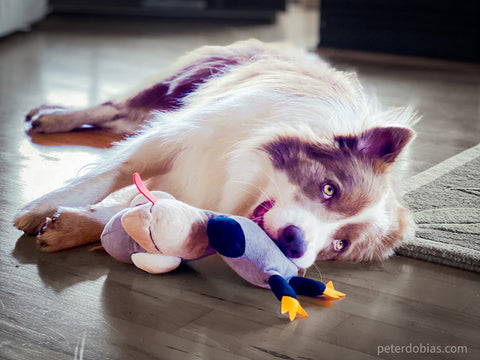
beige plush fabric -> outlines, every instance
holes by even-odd
[[[480,272],[480,144],[479,144],[409,179],[406,185],[407,192],[405,198],[417,225],[417,230],[415,235],[406,236],[403,245],[397,250],[398,254],[474,271]]]

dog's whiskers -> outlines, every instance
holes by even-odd
[[[324,282],[323,275],[320,269],[317,265],[318,264],[314,263],[312,265],[318,273],[320,280],[320,281]]]
[[[261,193],[267,200],[270,198],[268,194],[262,189],[258,186],[254,184],[244,181],[238,180],[234,180],[235,183],[243,185],[247,185],[251,187],[253,187]],[[252,197],[255,197],[256,195],[255,193],[251,191],[246,188],[241,188],[241,192],[242,191],[250,195],[252,195]]]

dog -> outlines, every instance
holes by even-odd
[[[355,74],[338,71],[317,56],[297,49],[248,40],[225,46],[206,46],[192,52],[179,60],[158,82],[121,101],[111,101],[86,110],[74,111],[52,106],[43,106],[33,110],[27,115],[32,131],[40,133],[67,132],[86,124],[132,135],[116,144],[91,171],[25,206],[15,217],[14,225],[28,234],[37,234],[37,243],[41,251],[53,252],[97,241],[105,225],[114,214],[127,206],[138,193],[132,182],[132,173],[139,172],[150,189],[162,190],[195,207],[248,217],[254,220],[299,268],[308,268],[317,260],[380,261],[389,257],[406,232],[411,231],[413,224],[402,200],[394,165],[414,134],[411,126],[417,119],[410,107],[382,111],[375,98],[366,94]]]

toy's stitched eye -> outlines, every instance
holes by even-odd
[[[325,199],[330,199],[335,193],[335,189],[331,184],[327,183],[325,184],[323,184],[321,188],[323,195]]]
[[[349,243],[349,241],[347,240],[335,240],[333,243],[333,245],[334,251],[339,252],[340,252],[344,251],[347,247]]]

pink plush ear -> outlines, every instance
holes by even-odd
[[[397,157],[406,145],[413,137],[413,131],[407,128],[401,127],[379,127],[368,130],[358,137],[338,137],[337,140],[341,148],[348,148],[354,152],[354,153],[363,154],[375,160],[379,160],[386,164],[390,164],[394,162]]]
[[[140,176],[138,173],[134,173],[133,177],[135,185],[136,185],[138,190],[154,205],[157,200],[157,198],[147,189]]]

